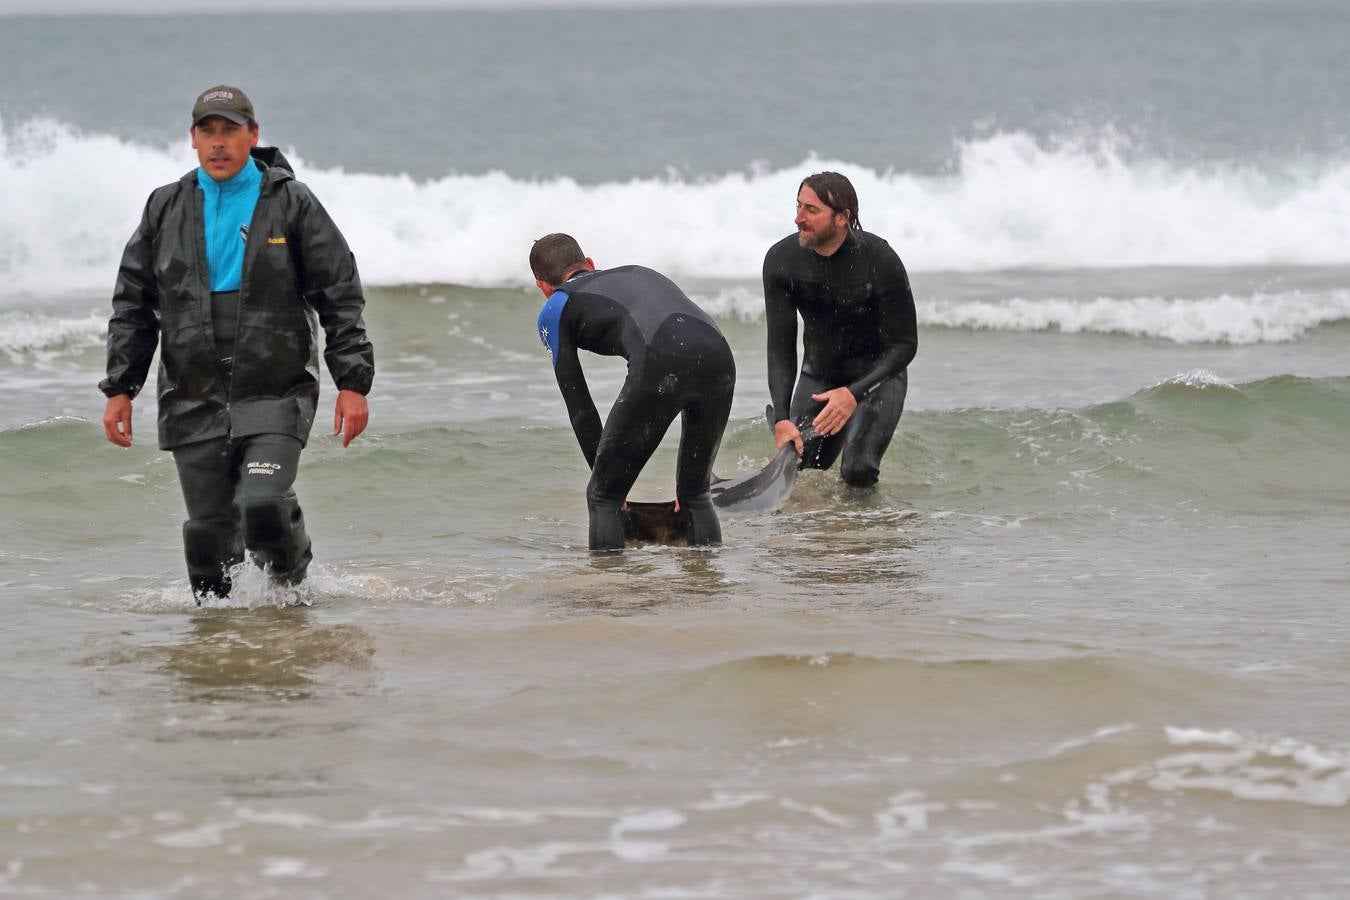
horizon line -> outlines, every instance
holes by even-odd
[[[7,0],[0,0],[0,18],[11,17],[55,18],[89,16],[145,16],[149,15],[206,16],[236,15],[240,12],[271,14],[405,13],[466,11],[487,12],[570,10],[643,11],[660,9],[781,7],[814,8],[881,6],[1076,5],[1134,4],[1216,5],[1235,4],[1251,5],[1297,3],[1302,0],[391,0],[239,0],[228,10],[206,9],[188,0]]]

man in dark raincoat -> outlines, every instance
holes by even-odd
[[[338,389],[333,428],[347,446],[368,424],[367,396],[374,377],[373,351],[363,321],[364,299],[353,255],[333,221],[275,148],[258,147],[259,128],[251,101],[236,87],[221,85],[201,93],[193,108],[190,135],[201,166],[151,194],[139,225],[125,249],[116,284],[108,336],[107,375],[99,387],[108,399],[103,421],[107,440],[124,448],[132,443],[132,402],[141,390],[158,345],[158,443],[173,454],[188,512],[183,534],[189,579],[195,596],[229,594],[231,567],[243,561],[245,548],[278,584],[302,582],[313,553],[292,483],[316,413],[319,389],[316,315],[325,332],[325,362]]]

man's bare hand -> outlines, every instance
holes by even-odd
[[[365,396],[354,391],[340,390],[336,401],[333,436],[342,433],[344,449],[365,429],[368,422],[368,408]]]
[[[130,447],[132,443],[132,401],[129,396],[123,394],[108,397],[103,418],[106,440],[120,447]]]
[[[802,456],[804,448],[803,441],[799,429],[791,420],[782,420],[775,423],[774,428],[774,439],[776,449],[780,449],[786,444],[790,442],[794,444],[798,458]]]
[[[818,433],[828,436],[841,431],[857,407],[856,399],[848,387],[840,387],[810,396],[812,400],[825,402],[825,406],[811,422]]]

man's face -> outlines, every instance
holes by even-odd
[[[211,116],[194,125],[190,132],[193,147],[197,152],[200,166],[213,180],[224,181],[239,173],[250,157],[250,150],[257,145],[259,137],[258,125],[241,125],[219,116]]]
[[[797,198],[795,223],[797,227],[799,244],[805,248],[816,249],[829,246],[839,240],[847,226],[847,218],[842,214],[836,213],[828,206],[823,203],[811,187],[802,185]]]

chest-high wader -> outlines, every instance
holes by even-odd
[[[216,349],[223,366],[228,373],[232,370],[239,319],[239,305],[240,291],[211,292],[211,311],[213,336]]]

